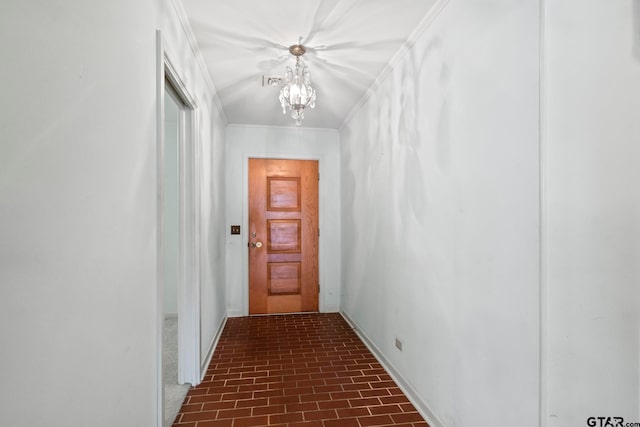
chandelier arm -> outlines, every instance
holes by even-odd
[[[289,98],[283,95],[282,98],[283,99],[286,101],[286,105],[290,107],[291,107],[292,103],[291,105]]]

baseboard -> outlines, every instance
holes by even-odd
[[[228,309],[227,312],[227,316],[230,317],[243,317],[244,315],[241,309]]]
[[[225,313],[219,326],[215,336],[211,343],[206,356],[204,360],[200,367],[200,382],[202,382],[206,373],[208,367],[210,363],[215,350],[217,346],[222,332],[226,324],[228,317]]]
[[[324,313],[336,313],[340,312],[340,310],[339,306],[325,306],[321,312]]]
[[[377,360],[385,369],[415,407],[431,427],[447,427],[442,421],[420,397],[414,388],[410,384],[397,370],[378,348],[348,315],[344,311],[340,311],[340,313],[347,323],[353,328],[356,333],[372,353]]]

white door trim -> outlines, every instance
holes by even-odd
[[[171,59],[172,55],[168,54],[161,31],[156,31],[157,157],[157,212],[156,273],[157,277],[156,292],[156,335],[157,367],[156,371],[157,401],[157,426],[162,427],[164,420],[164,392],[162,370],[162,354],[164,311],[164,281],[162,228],[163,224],[164,164],[165,140],[164,129],[165,85],[168,81],[184,106],[180,113],[179,158],[179,271],[178,275],[179,351],[179,382],[195,385],[200,383],[200,220],[201,144],[199,130],[199,111],[195,99],[189,91]]]

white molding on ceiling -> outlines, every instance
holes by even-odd
[[[260,128],[279,129],[299,132],[308,131],[319,132],[317,131],[336,133],[339,129],[331,128],[305,127],[301,126],[273,125],[252,124],[232,123],[227,124],[227,128]]]
[[[218,110],[226,126],[229,122],[218,95],[209,71],[201,51],[181,0],[170,0],[178,17],[189,44],[205,80],[212,94],[213,101],[214,105]]]
[[[448,4],[452,0],[437,0],[425,16],[420,22],[416,28],[409,36],[406,41],[395,54],[352,109],[338,128],[339,132],[343,130],[360,110],[367,102],[376,90],[393,70],[407,54],[421,36],[431,25]]]

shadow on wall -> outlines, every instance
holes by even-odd
[[[456,183],[456,150],[452,140],[451,117],[455,64],[447,55],[447,45],[435,35],[417,48],[413,48],[371,95],[365,106],[341,132],[341,140],[346,143],[342,150],[343,305],[346,312],[425,401],[433,400],[427,391],[430,381],[459,383],[455,362],[466,346],[457,329],[457,320],[449,308],[454,306],[457,297],[455,288],[456,232],[451,216],[455,214],[456,199],[453,195]],[[453,419],[454,405],[452,396],[445,396],[440,412]],[[394,336],[409,344],[401,355],[394,347]],[[430,348],[427,365],[423,352]],[[438,343],[438,349],[431,347],[434,342]]]
[[[444,232],[432,229],[433,217],[443,210],[442,206],[433,211],[434,204],[445,196],[432,182],[450,174],[451,165],[450,126],[450,81],[452,77],[452,64],[444,58],[442,41],[436,37],[423,50],[414,49],[372,95],[361,115],[365,114],[371,120],[365,121],[358,118],[341,132],[344,141],[358,140],[365,148],[342,151],[343,210],[350,213],[342,218],[346,241],[351,243],[351,249],[343,252],[345,271],[343,279],[351,289],[345,300],[354,319],[361,321],[369,315],[369,308],[378,299],[387,299],[385,283],[399,283],[394,287],[395,299],[415,299],[415,292],[425,292],[425,283],[430,281],[421,274],[430,254],[423,242],[435,233]],[[378,265],[382,260],[392,263],[383,268]],[[441,248],[436,253],[447,251]]]
[[[633,36],[633,55],[640,63],[640,0],[633,0],[633,23],[632,27],[633,31],[632,38]]]

